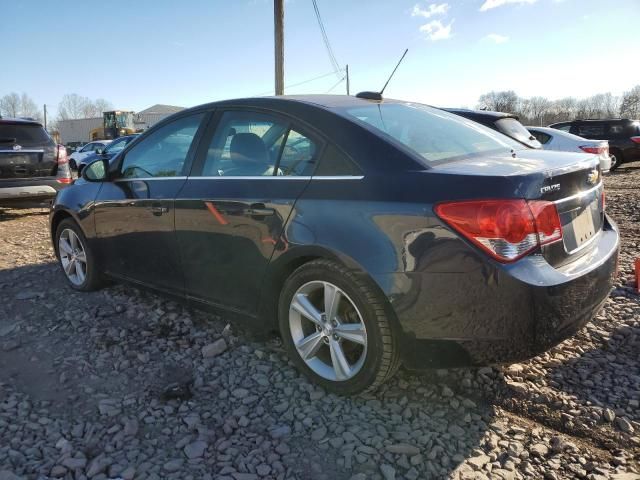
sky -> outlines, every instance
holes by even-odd
[[[492,90],[513,90],[522,97],[541,95],[553,99],[569,96],[581,97],[608,92],[618,95],[640,83],[637,36],[640,0],[439,0],[435,2],[410,0],[316,0],[337,62],[349,66],[351,92],[380,89],[405,49],[410,50],[386,90],[384,96],[423,102],[438,106],[475,106],[480,95]],[[26,92],[39,104],[46,103],[52,114],[65,93],[107,99],[117,108],[138,111],[157,103],[187,107],[221,99],[272,94],[274,86],[273,59],[273,0],[112,0],[107,3],[89,0],[0,0],[2,17],[13,21],[0,21],[3,57],[0,66],[0,94]],[[347,92],[343,73],[334,73],[310,0],[287,0],[285,4],[285,87],[286,94]]]

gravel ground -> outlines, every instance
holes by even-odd
[[[309,383],[290,365],[277,337],[259,341],[237,327],[154,295],[119,285],[86,295],[68,289],[51,252],[45,210],[0,210],[0,480],[60,478],[71,479],[331,479],[457,478],[461,479],[576,478],[640,479],[640,297],[631,289],[632,260],[640,255],[640,165],[634,164],[607,177],[607,207],[621,227],[623,241],[619,280],[602,312],[578,334],[547,353],[525,363],[505,367],[433,371],[420,375],[403,371],[373,396],[341,399]]]

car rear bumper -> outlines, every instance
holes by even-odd
[[[25,202],[44,201],[50,200],[54,198],[59,190],[69,185],[59,183],[55,177],[47,177],[45,178],[32,178],[4,180],[0,182],[0,205],[4,205],[11,206]]]
[[[388,295],[397,318],[401,341],[401,354],[405,367],[413,369],[486,365],[521,361],[543,352],[575,333],[594,317],[606,300],[612,288],[617,267],[619,244],[619,234],[616,226],[608,217],[605,226],[592,250],[577,260],[558,269],[551,266],[539,255],[533,255],[507,266],[462,258],[460,272],[419,272],[396,274],[393,280],[377,278],[386,282]],[[451,265],[456,265],[456,259],[451,259]]]

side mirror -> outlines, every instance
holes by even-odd
[[[83,168],[81,176],[85,180],[89,182],[101,182],[107,180],[109,164],[108,160],[104,159],[98,159],[88,164],[88,165]]]
[[[104,152],[104,148],[99,148],[97,149],[96,149],[95,153],[99,155],[102,155]]]

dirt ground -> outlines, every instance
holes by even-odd
[[[404,371],[372,396],[341,399],[311,384],[291,366],[277,337],[259,342],[238,326],[129,286],[114,285],[97,292],[81,294],[68,288],[51,250],[46,209],[0,210],[0,480],[61,478],[70,479],[225,479],[294,478],[305,479],[538,478],[640,479],[640,297],[632,287],[633,261],[640,256],[640,163],[623,167],[605,178],[608,211],[619,225],[622,237],[619,278],[602,312],[579,333],[548,352],[529,361],[505,367],[430,371],[420,375]]]

